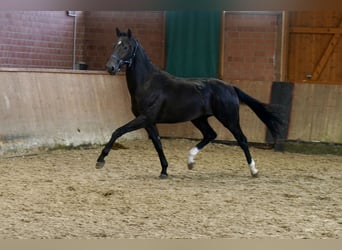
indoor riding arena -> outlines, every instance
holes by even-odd
[[[342,55],[342,12],[281,11],[160,11],[0,11],[0,239],[342,239],[342,69],[339,65]],[[277,139],[273,138],[268,128],[247,105],[241,104],[239,112],[241,128],[249,143],[249,150],[259,172],[254,178],[251,174],[252,165],[230,131],[214,117],[209,117],[209,123],[218,136],[202,150],[195,146],[203,139],[202,133],[190,121],[158,124],[159,137],[152,137],[149,129],[128,126],[131,130],[125,134],[119,128],[136,118],[134,114],[144,111],[130,108],[137,101],[127,83],[126,77],[139,54],[136,46],[130,58],[120,58],[112,53],[122,44],[114,30],[118,27],[130,40],[132,35],[144,50],[151,62],[160,69],[178,77],[219,79],[238,88],[254,98],[275,108],[276,115],[282,120]],[[160,178],[161,165],[156,148],[160,137],[168,164],[168,178]],[[98,158],[113,134],[121,135],[110,148],[105,167],[99,169]],[[107,73],[106,65],[109,58],[124,65],[116,75]],[[196,154],[196,162],[191,170],[187,167]],[[181,100],[185,92],[180,88],[177,94]]]

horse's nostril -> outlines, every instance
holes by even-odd
[[[112,65],[111,70],[113,73],[114,71],[114,67]]]

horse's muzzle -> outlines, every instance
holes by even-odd
[[[108,63],[106,66],[107,72],[113,75],[115,75],[119,70],[120,72],[120,67],[115,65],[111,63]]]
[[[116,71],[114,67],[110,67],[112,68],[107,68],[107,72],[111,74],[111,75],[115,75],[117,71],[117,69]]]

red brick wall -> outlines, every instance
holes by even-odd
[[[85,18],[86,22],[85,27],[85,46],[84,53],[85,61],[89,64],[89,68],[103,70],[112,50],[113,43],[116,39],[116,35],[115,31],[116,27],[125,32],[129,27],[132,31],[134,36],[139,40],[152,62],[159,67],[163,67],[164,63],[164,13],[161,11],[98,11],[94,12],[85,12]]]
[[[77,18],[76,45],[76,53],[75,63],[84,62],[85,60],[84,56],[85,54],[85,41],[86,29],[85,31],[86,20],[85,13],[82,11],[77,11]]]
[[[65,11],[37,11],[9,12],[1,11],[0,16],[0,67],[35,67],[72,69],[73,40],[73,17],[68,17]],[[88,11],[84,12],[78,11],[77,41],[76,62],[83,61],[88,64],[90,70],[102,70],[112,50],[112,44],[116,39],[115,30],[116,26],[123,30],[131,29],[134,35],[140,42],[145,49],[152,62],[158,66],[164,69],[164,52],[165,46],[164,41],[165,35],[164,24],[164,11]],[[223,79],[227,81],[244,80],[251,80],[268,81],[277,80],[276,71],[277,58],[276,53],[279,40],[279,24],[277,24],[278,15],[265,13],[260,14],[248,13],[236,13],[226,12],[225,17]]]
[[[32,67],[55,68],[72,68],[73,34],[73,18],[67,16],[65,11],[0,11],[0,67]]]
[[[73,40],[74,18],[66,15],[66,11],[1,11],[0,16],[0,67],[53,68],[72,69],[73,51]],[[115,33],[115,28],[118,27],[123,30],[130,28],[141,43],[145,49],[153,63],[161,67],[164,67],[164,13],[160,11],[97,11],[87,12],[77,11],[77,32],[76,63],[82,61],[86,62],[91,70],[103,70],[106,62],[112,50],[112,45],[116,38]]]
[[[225,42],[224,51],[224,61],[223,78],[226,80],[255,80],[270,81],[275,80],[275,56],[278,42],[277,35],[278,33],[277,14],[263,14],[241,13],[235,13],[227,12],[225,15],[225,31],[224,38]]]

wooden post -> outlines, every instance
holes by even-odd
[[[270,144],[274,144],[274,149],[277,151],[284,151],[284,145],[287,139],[288,135],[290,118],[291,114],[294,84],[289,82],[273,82],[272,84],[271,99],[270,103],[278,106],[279,115],[283,123],[280,129],[278,137],[275,142],[269,130],[267,130],[266,137],[266,142]]]

